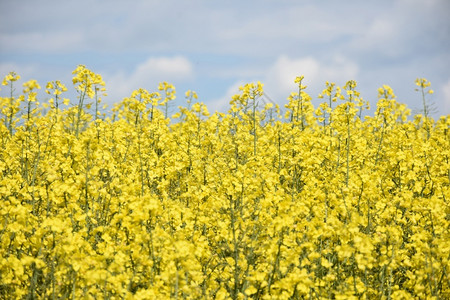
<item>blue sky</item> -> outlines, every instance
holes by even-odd
[[[414,91],[416,77],[425,77],[430,81],[435,92],[429,99],[436,109],[434,116],[450,114],[450,1],[446,0],[400,0],[356,1],[310,0],[209,1],[139,0],[134,1],[100,0],[56,1],[50,0],[22,0],[18,1],[0,1],[0,77],[14,70],[22,76],[22,81],[36,78],[44,88],[46,82],[59,79],[71,90],[71,72],[80,63],[103,76],[108,92],[105,101],[110,104],[130,95],[133,90],[142,87],[155,92],[160,81],[168,81],[175,85],[178,97],[173,106],[184,105],[184,92],[189,89],[195,90],[210,110],[226,111],[232,95],[238,92],[238,86],[248,82],[262,81],[266,94],[275,102],[284,105],[289,94],[295,91],[294,76],[305,75],[306,91],[312,96],[314,105],[321,103],[317,96],[329,80],[343,86],[350,79],[356,80],[362,97],[374,107],[377,99],[377,89],[384,84],[391,85],[399,100],[414,111],[420,110],[422,101],[420,94]],[[40,99],[47,97],[42,90]],[[4,88],[0,94],[6,96]]]

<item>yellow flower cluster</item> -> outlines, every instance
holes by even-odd
[[[362,112],[369,105],[360,97],[355,80],[341,87],[329,82],[320,97],[326,101],[315,109],[300,76],[295,80],[299,90],[290,95],[283,114],[277,105],[263,105],[263,84],[246,84],[232,100],[229,112],[210,114],[203,103],[199,103],[195,92],[187,91],[188,107],[182,107],[172,120],[167,117],[167,102],[175,98],[175,87],[163,82],[156,93],[139,88],[117,105],[109,116],[99,114],[97,91],[103,91],[104,84],[100,76],[81,66],[75,70],[73,82],[79,94],[78,105],[64,109],[57,105],[67,88],[58,81],[47,83],[47,93],[53,97],[45,109],[32,93],[40,86],[34,81],[26,83],[23,96],[13,96],[13,82],[19,77],[11,72],[2,83],[11,87],[10,95],[1,98],[0,141],[0,298],[5,299],[102,299],[365,299],[445,299],[450,297],[450,117],[445,115],[436,121],[420,114],[409,120],[406,106],[397,102],[391,87],[382,86],[374,115],[364,117]],[[427,81],[418,81],[422,92],[428,88]],[[95,112],[86,102],[88,98],[94,100]]]

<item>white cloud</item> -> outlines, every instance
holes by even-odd
[[[216,111],[221,112],[227,112],[230,107],[230,102],[232,98],[233,95],[241,93],[240,92],[239,87],[244,85],[248,82],[242,81],[244,80],[240,80],[235,82],[228,88],[223,96],[217,99],[215,99],[206,103],[208,107],[208,110],[212,113]]]
[[[251,77],[239,76],[239,69],[234,76],[240,78],[231,85],[222,97],[208,102],[211,111],[217,110],[223,112],[229,108],[229,103],[233,95],[239,93],[239,86],[243,86],[246,83],[261,81],[264,85],[264,91],[271,101],[282,105],[287,103],[287,98],[291,92],[298,92],[297,84],[293,82],[297,76],[305,75],[304,84],[308,86],[306,92],[310,94],[313,99],[324,89],[326,81],[335,82],[339,85],[343,85],[346,81],[357,78],[359,68],[357,64],[342,56],[337,56],[325,62],[311,56],[296,58],[292,58],[285,55],[280,55],[274,62],[263,69],[257,65],[253,71],[247,69],[247,73],[254,74]]]
[[[156,75],[163,78],[165,77],[169,77],[172,79],[177,79],[184,78],[193,74],[193,68],[191,62],[186,58],[182,56],[176,56],[174,57],[152,57],[137,67],[137,68],[133,76],[137,78],[153,77]]]
[[[356,79],[358,72],[358,65],[355,63],[341,56],[337,56],[328,62],[323,62],[311,56],[300,58],[291,58],[283,55],[278,58],[273,65],[269,68],[263,81],[265,84],[265,90],[273,100],[279,103],[283,103],[291,92],[298,92],[294,81],[297,76],[305,75],[304,84],[308,86],[307,91],[313,98],[317,96],[316,93],[320,92],[326,81],[336,82],[342,84],[351,79]]]
[[[270,69],[267,75],[266,82],[266,89],[268,88],[272,89],[272,93],[277,96],[283,94],[286,98],[295,87],[294,80],[297,76],[304,75],[307,79],[308,82],[315,81],[318,75],[320,67],[319,62],[312,57],[309,57],[297,59],[291,59],[286,56],[281,56]]]
[[[194,71],[192,63],[186,58],[182,56],[175,56],[173,57],[151,57],[137,66],[131,74],[120,73],[109,75],[104,77],[108,92],[108,94],[115,98],[108,97],[108,102],[116,102],[130,95],[134,89],[143,88],[154,92],[160,82],[166,81],[175,85],[180,82],[192,80],[194,76]]]

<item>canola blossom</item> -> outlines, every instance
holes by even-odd
[[[341,87],[328,82],[320,97],[324,102],[315,108],[301,76],[297,77],[282,113],[279,106],[263,102],[263,85],[259,82],[244,85],[232,99],[227,113],[210,113],[194,91],[186,92],[187,105],[169,118],[168,104],[176,97],[175,86],[162,82],[154,93],[140,88],[116,105],[108,116],[102,113],[101,101],[106,91],[102,77],[79,65],[74,72],[73,85],[78,94],[77,102],[65,98],[66,86],[58,80],[45,84],[48,99],[38,99],[37,92],[41,87],[35,80],[27,81],[20,96],[15,92],[18,75],[12,72],[3,79],[0,105],[0,299],[357,299],[450,299],[450,119],[448,115],[435,120],[431,118],[425,104],[432,91],[426,79],[417,79],[418,96],[424,100],[424,114],[412,116],[406,106],[398,102],[392,89],[385,85],[378,90],[378,101],[372,114],[367,113],[368,105],[357,90],[357,82],[351,81]]]

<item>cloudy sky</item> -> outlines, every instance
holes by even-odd
[[[23,80],[36,79],[44,86],[47,81],[60,79],[71,89],[71,72],[79,63],[102,75],[107,85],[108,96],[105,100],[110,104],[130,95],[133,90],[142,87],[155,92],[160,81],[168,81],[175,85],[178,96],[175,105],[184,105],[184,92],[189,89],[197,91],[200,101],[207,104],[210,110],[226,111],[232,95],[238,92],[238,86],[248,82],[262,81],[266,94],[275,102],[285,105],[287,95],[297,90],[293,78],[304,74],[307,90],[316,105],[320,102],[317,96],[322,90],[327,80],[343,86],[348,79],[356,80],[363,98],[375,106],[378,88],[384,84],[391,85],[400,102],[406,103],[413,111],[420,110],[422,101],[420,94],[414,91],[416,77],[425,77],[430,81],[435,92],[429,99],[435,106],[435,116],[450,114],[450,0],[370,0],[366,1],[300,0],[217,1],[209,0],[138,0],[130,1],[108,0],[82,0],[72,1],[37,0],[4,1],[0,3],[0,77],[13,70],[21,75]],[[0,93],[3,97],[7,91],[3,89]],[[42,91],[41,98],[47,97]]]

